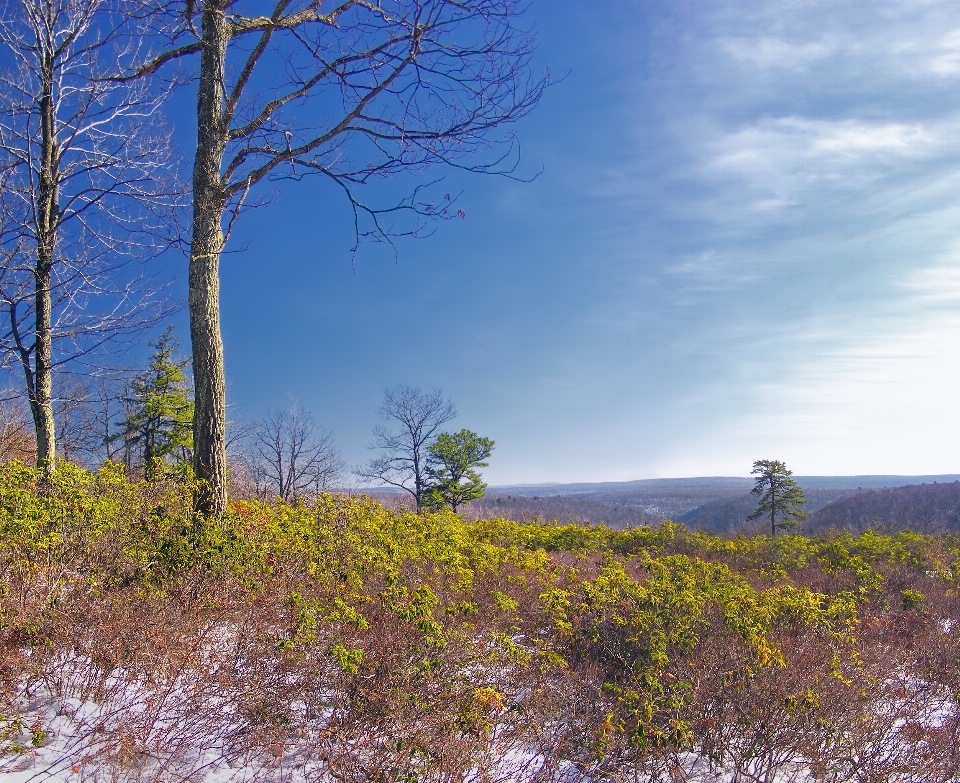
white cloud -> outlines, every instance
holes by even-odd
[[[779,118],[765,118],[724,135],[714,143],[713,160],[708,163],[711,168],[727,173],[766,177],[771,171],[781,171],[801,165],[809,166],[811,175],[832,176],[837,166],[889,160],[894,157],[905,158],[927,156],[939,146],[939,134],[918,124],[890,123],[871,123],[855,120],[822,120],[791,116]]]
[[[960,304],[960,247],[948,254],[950,261],[919,269],[913,272],[900,285],[906,297],[905,305],[912,310],[920,311],[932,306],[953,307]]]
[[[704,172],[716,180],[727,180],[731,186],[747,189],[742,202],[747,208],[763,211],[777,210],[795,204],[805,195],[820,189],[850,191],[869,187],[879,179],[901,171],[912,163],[933,158],[947,147],[947,138],[956,135],[956,122],[945,125],[893,122],[870,122],[851,119],[831,120],[789,116],[776,118],[766,117],[704,142],[702,150]]]
[[[926,66],[925,70],[938,76],[949,77],[960,75],[960,28],[946,33],[926,48],[926,55],[923,59]]]
[[[957,472],[956,444],[960,439],[960,408],[955,404],[960,391],[960,364],[955,360],[960,351],[960,315],[944,313],[901,333],[866,342],[822,359],[819,366],[807,368],[815,377],[787,396],[789,416],[781,417],[779,430],[799,459],[806,459],[821,471],[841,473],[864,472]]]
[[[836,42],[831,40],[819,40],[803,42],[794,42],[781,38],[762,35],[754,38],[721,38],[716,42],[720,49],[736,61],[764,70],[803,70],[813,63],[831,56],[837,50]]]
[[[763,79],[776,79],[794,75],[831,81],[849,74],[865,83],[879,76],[892,84],[935,76],[946,79],[960,77],[960,29],[955,26],[955,4],[949,0],[913,3],[902,0],[878,0],[867,5],[847,0],[825,0],[813,3],[769,4],[758,15],[741,17],[742,29],[735,35],[717,35],[712,42],[724,60],[732,60],[741,71],[752,71]],[[857,70],[865,64],[871,65],[867,70]]]
[[[675,262],[666,264],[664,272],[668,275],[677,279],[677,284],[672,284],[669,299],[676,305],[681,305],[686,301],[701,297],[706,293],[712,295],[720,291],[737,289],[758,280],[761,275],[759,268],[762,264],[747,264],[742,257],[732,256],[716,249],[712,249],[690,256],[686,256]]]

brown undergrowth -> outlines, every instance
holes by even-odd
[[[177,478],[130,484],[112,464],[94,475],[64,463],[50,485],[33,469],[12,462],[0,467],[0,688],[0,746],[5,771],[36,769],[57,780],[511,781],[558,780],[950,781],[960,773],[960,599],[957,582],[960,541],[911,533],[729,539],[692,533],[673,523],[625,531],[500,520],[467,522],[449,513],[421,515],[391,511],[363,498],[320,496],[311,506],[236,502],[222,519],[195,520],[189,511],[191,486]]]

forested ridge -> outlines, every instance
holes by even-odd
[[[904,527],[926,531],[950,530],[955,532],[960,526],[960,482],[939,483],[935,482],[866,491],[824,506],[811,516],[811,524],[817,529],[835,527],[847,529],[855,532],[871,528],[887,527],[893,529]]]
[[[224,515],[195,522],[191,482],[173,472],[132,483],[117,464],[92,473],[65,462],[51,475],[13,460],[0,467],[2,762],[4,771],[74,780],[701,780],[714,779],[870,781],[949,781],[960,772],[960,644],[960,538],[916,532],[725,537],[687,530],[671,522],[625,529],[493,519],[468,522],[451,512],[392,512],[362,496],[320,494],[309,502],[232,501]]]

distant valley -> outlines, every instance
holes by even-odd
[[[705,477],[697,478],[640,480],[636,481],[491,487],[484,498],[471,504],[468,513],[476,517],[500,516],[513,519],[555,519],[567,522],[603,523],[618,528],[654,523],[667,517],[690,527],[719,533],[760,532],[762,523],[746,523],[746,517],[756,506],[756,499],[750,493],[754,480],[744,477]],[[795,477],[808,499],[805,509],[810,518],[802,523],[803,531],[818,532],[834,527],[858,532],[872,526],[891,529],[952,530],[960,528],[960,474],[922,476],[879,475],[875,476]]]

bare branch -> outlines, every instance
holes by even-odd
[[[122,75],[113,75],[101,77],[101,81],[122,83],[138,81],[155,73],[169,62],[200,52],[202,47],[201,42],[195,42],[169,51],[140,66],[131,73]]]
[[[0,242],[0,305],[8,310],[9,330],[0,334],[0,357],[16,356],[22,369],[38,438],[37,461],[53,466],[56,422],[53,373],[81,357],[97,353],[114,340],[138,334],[172,311],[163,289],[168,283],[146,269],[146,263],[178,242],[178,212],[185,191],[170,175],[169,137],[160,124],[159,107],[167,93],[141,80],[125,84],[100,80],[95,74],[108,57],[114,64],[127,58],[130,43],[123,32],[139,9],[139,0],[122,0],[110,6],[103,0],[18,0],[9,6],[10,16],[0,22],[0,46],[14,66],[0,74],[0,166],[4,179]]]
[[[290,503],[333,488],[343,473],[343,462],[330,432],[318,428],[311,416],[293,403],[285,409],[276,410],[257,421],[248,437],[249,466],[258,496],[264,500],[272,500],[279,497]]]

